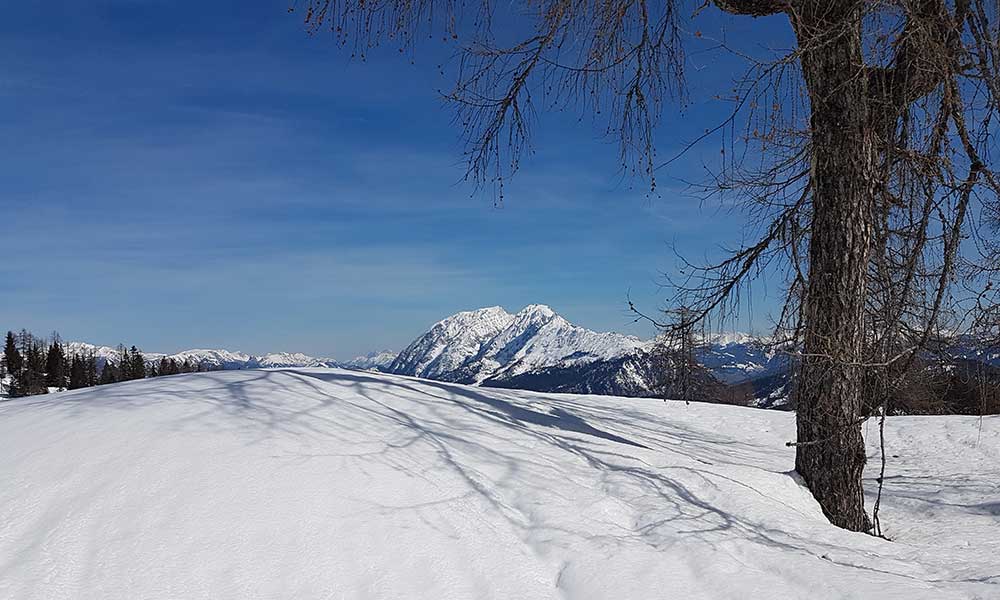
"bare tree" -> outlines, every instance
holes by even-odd
[[[457,84],[449,94],[467,143],[468,176],[477,182],[499,182],[516,170],[528,143],[528,124],[535,107],[576,107],[599,114],[619,143],[621,166],[650,179],[653,189],[658,166],[652,136],[669,98],[684,104],[683,20],[713,8],[739,16],[785,18],[795,37],[796,47],[763,61],[747,56],[748,71],[737,76],[732,115],[707,135],[719,134],[729,153],[717,172],[701,191],[740,199],[761,235],[719,263],[688,270],[688,279],[676,283],[677,304],[689,307],[691,323],[725,312],[740,300],[740,290],[765,269],[785,274],[788,296],[776,329],[798,347],[796,468],[833,524],[855,531],[871,530],[860,479],[866,458],[860,423],[872,413],[865,410],[865,373],[874,369],[884,374],[880,389],[893,389],[893,379],[910,368],[946,316],[961,325],[994,327],[988,316],[965,319],[961,315],[971,307],[979,315],[997,314],[991,279],[998,249],[986,236],[998,220],[997,183],[988,165],[1000,98],[998,12],[996,0],[707,0],[698,8],[678,0],[524,0],[510,8],[524,35],[494,30],[491,23],[501,7],[486,0],[306,0],[306,24],[313,32],[329,27],[339,42],[359,53],[386,41],[408,49],[419,34],[439,29],[458,44]]]
[[[706,348],[704,332],[689,309],[681,307],[665,311],[666,323],[659,324],[663,332],[651,351],[650,361],[657,374],[654,391],[663,398],[675,400],[723,403],[739,403],[739,394],[720,383],[700,361],[700,355]],[[641,313],[630,303],[632,310],[642,318],[650,319]]]

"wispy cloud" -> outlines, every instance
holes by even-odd
[[[421,54],[416,65],[376,53],[368,64],[350,63],[328,38],[307,39],[298,21],[266,4],[113,2],[62,2],[59,23],[40,26],[46,7],[23,3],[8,11],[0,28],[0,110],[16,117],[0,122],[0,253],[17,258],[0,263],[0,326],[62,329],[66,335],[111,343],[128,338],[151,349],[169,350],[192,345],[222,345],[257,351],[279,348],[348,356],[377,348],[398,348],[423,328],[453,311],[499,303],[513,310],[531,302],[546,302],[590,328],[633,330],[621,310],[626,292],[651,307],[658,306],[657,274],[671,267],[670,241],[696,248],[739,229],[724,213],[707,219],[669,189],[656,199],[615,173],[615,150],[567,115],[555,115],[536,129],[537,152],[505,189],[506,199],[500,207],[465,183],[455,128],[434,89],[444,83],[434,66],[448,57],[431,48]]]

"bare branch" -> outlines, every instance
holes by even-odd
[[[787,11],[790,8],[788,2],[784,2],[779,0],[713,0],[714,4],[721,10],[730,14],[757,17],[767,16]]]

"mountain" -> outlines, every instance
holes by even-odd
[[[294,353],[281,352],[277,353],[269,353],[255,358],[257,366],[261,368],[302,367],[331,367],[336,365],[335,361],[325,359],[321,359],[309,356],[302,353]]]
[[[119,357],[119,353],[117,349],[112,347],[92,344],[84,342],[75,341],[64,343],[64,348],[68,357],[77,354],[86,355],[93,352],[100,370],[108,361],[117,362]],[[166,355],[161,353],[143,352],[147,362],[158,361]]]
[[[788,368],[788,359],[787,355],[777,351],[767,338],[760,338],[742,333],[730,333],[718,335],[707,336],[702,340],[697,355],[698,361],[707,368],[723,383],[732,384],[771,376]]]
[[[456,379],[458,371],[476,355],[483,346],[511,324],[512,316],[500,307],[496,306],[477,310],[460,312],[438,322],[426,333],[415,340],[396,357],[389,367],[389,372],[426,378],[451,381]]]
[[[499,306],[458,313],[440,321],[401,352],[389,367],[388,372],[446,381],[497,387],[512,387],[514,382],[543,384],[546,389],[568,389],[610,394],[612,390],[642,389],[642,385],[634,371],[633,359],[646,353],[651,343],[623,334],[594,332],[570,323],[545,305],[528,306],[512,315]]]
[[[769,338],[757,337],[742,332],[706,336],[702,339],[696,358],[718,381],[730,389],[730,396],[739,396],[745,398],[746,404],[754,407],[788,409],[789,405],[788,385],[791,363],[788,354],[777,349]]]
[[[382,372],[387,372],[389,368],[398,355],[398,353],[387,350],[381,350],[383,351],[371,352],[363,356],[359,356],[347,361],[340,363],[340,366],[354,369],[371,370]]]
[[[257,365],[254,356],[240,352],[233,352],[226,350],[200,349],[192,349],[165,356],[169,359],[175,359],[178,363],[188,360],[191,364],[218,369],[235,369],[250,368]]]
[[[142,352],[148,364],[158,362],[163,358],[172,359],[182,364],[186,359],[193,365],[212,370],[230,370],[260,368],[299,367],[321,367],[337,365],[334,361],[312,357],[301,353],[270,353],[258,356],[221,349],[192,349],[170,354],[151,352]],[[100,368],[109,361],[118,361],[118,350],[112,347],[95,345],[83,342],[67,342],[65,346],[68,354],[87,354],[93,352]]]
[[[465,384],[547,392],[580,393],[640,397],[658,396],[665,382],[663,368],[656,365],[653,350],[656,342],[618,333],[595,332],[570,323],[546,305],[533,304],[512,315],[499,306],[457,313],[438,322],[404,349],[392,362],[379,371]],[[768,340],[741,333],[730,333],[704,337],[697,358],[718,383],[714,384],[727,401],[771,408],[783,408],[787,403],[788,356],[774,349]]]
[[[656,367],[649,354],[642,348],[615,358],[590,361],[578,361],[574,363],[542,367],[518,373],[502,373],[483,381],[483,386],[513,389],[542,390],[549,392],[635,397],[648,397],[656,395],[657,383],[663,375]]]
[[[272,353],[257,355],[222,349],[192,349],[170,354],[150,352],[143,353],[150,364],[166,358],[212,370],[303,367],[338,367],[385,372],[480,386],[555,392],[644,397],[659,395],[664,377],[663,369],[655,366],[652,352],[655,342],[620,333],[592,331],[569,322],[547,306],[535,303],[513,314],[498,306],[460,312],[436,323],[398,354],[388,351],[373,352],[342,363],[298,353]],[[737,333],[705,337],[697,358],[720,383],[738,391],[752,406],[781,407],[786,403],[787,357],[768,347],[766,341],[745,334]],[[118,359],[118,349],[81,342],[66,343],[69,354],[94,352],[100,366]]]
[[[994,367],[1000,367],[1000,348],[995,340],[985,341],[969,335],[960,335],[952,339],[944,349],[944,354],[956,361],[969,361],[982,363]]]
[[[165,357],[211,370],[231,370],[265,368],[334,367],[383,372],[478,386],[536,391],[638,397],[678,396],[671,388],[668,368],[654,354],[656,342],[614,332],[600,333],[572,324],[547,306],[535,303],[513,314],[498,306],[460,312],[438,322],[399,353],[383,350],[341,362],[294,353],[249,354],[220,349],[192,349],[173,354],[143,353],[150,364]],[[790,410],[791,359],[768,338],[736,332],[701,336],[695,358],[704,369],[698,375],[701,397],[717,402],[786,410]],[[964,373],[978,373],[988,365],[991,381],[1000,382],[1000,353],[995,346],[967,336],[949,341],[941,353],[952,360],[935,377],[942,386],[948,369],[958,369]],[[69,354],[95,352],[99,367],[119,357],[116,348],[76,342],[66,344]],[[975,399],[972,391],[957,400],[952,389],[949,406],[964,406]],[[963,382],[950,382],[950,389]]]

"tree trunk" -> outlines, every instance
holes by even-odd
[[[856,2],[833,0],[815,3],[792,17],[802,53],[801,64],[811,103],[812,185],[813,206],[808,283],[804,305],[804,341],[800,377],[795,391],[797,410],[797,444],[796,467],[832,524],[854,531],[869,531],[870,522],[864,508],[862,473],[866,458],[860,423],[862,384],[861,357],[865,331],[864,312],[867,289],[866,282],[873,228],[872,214],[875,147],[868,123],[869,101],[861,41],[860,20],[855,13]]]

